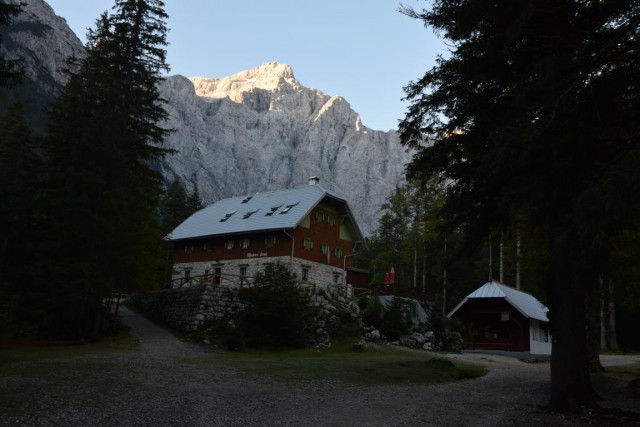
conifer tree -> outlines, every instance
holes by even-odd
[[[204,207],[199,191],[198,186],[194,184],[194,190],[189,196],[187,202],[188,212],[188,216],[196,212]]]
[[[28,126],[21,103],[15,104],[7,110],[0,120],[0,222],[3,228],[0,238],[0,294],[15,296],[24,292],[30,283],[36,245],[38,238],[39,225],[37,219],[38,203],[42,195],[40,189],[42,178],[40,170],[40,159],[36,154],[35,141]]]
[[[548,297],[553,345],[552,351],[550,409],[557,410],[577,409],[582,406],[595,406],[596,398],[589,376],[585,298],[587,291],[597,285],[605,254],[612,252],[612,239],[637,218],[640,208],[637,195],[640,190],[640,76],[638,72],[640,43],[640,0],[580,2],[565,0],[522,1],[436,0],[430,9],[419,12],[406,8],[402,11],[440,32],[451,44],[451,56],[438,58],[438,64],[405,89],[411,104],[400,128],[402,142],[419,150],[408,170],[413,178],[443,177],[451,183],[444,206],[449,219],[468,225],[479,236],[507,226],[515,211],[526,216],[534,225],[548,230],[549,263]]]
[[[48,131],[49,147],[48,154],[51,188],[49,201],[51,237],[44,246],[46,264],[41,283],[53,302],[47,321],[54,326],[53,333],[82,340],[98,335],[102,317],[101,300],[112,292],[148,288],[158,284],[162,268],[161,236],[156,213],[161,189],[160,175],[149,166],[168,152],[161,145],[168,131],[160,126],[167,116],[157,89],[161,71],[169,70],[165,60],[166,31],[164,5],[161,0],[116,0],[112,14],[103,13],[96,23],[96,29],[89,31],[86,57],[76,64],[69,82],[52,110]]]
[[[160,216],[162,224],[163,234],[165,235],[169,233],[190,215],[190,211],[188,205],[188,198],[187,193],[181,181],[176,178],[168,187],[161,200],[160,207]]]

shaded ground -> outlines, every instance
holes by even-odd
[[[462,426],[595,425],[637,424],[638,418],[608,417],[586,414],[580,417],[551,414],[539,409],[538,405],[544,404],[549,388],[549,363],[525,363],[515,358],[500,355],[472,354],[450,355],[452,359],[480,363],[489,368],[489,373],[482,378],[432,386],[355,386],[333,381],[316,381],[285,383],[262,379],[250,380],[220,365],[198,363],[206,348],[182,343],[166,332],[123,307],[121,317],[140,341],[140,351],[127,351],[90,357],[92,366],[99,365],[100,369],[82,370],[83,358],[69,360],[69,378],[63,383],[47,381],[47,366],[38,366],[38,374],[27,378],[17,375],[0,378],[0,393],[25,392],[26,387],[33,398],[16,409],[0,406],[0,425],[116,425],[263,426],[407,426],[411,425]],[[624,391],[629,378],[607,374],[594,376],[594,384],[605,399],[603,406],[630,410],[640,408],[640,401]],[[603,365],[619,363],[622,356],[603,356]],[[630,356],[624,362],[639,361],[640,357]]]

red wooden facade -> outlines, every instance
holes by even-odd
[[[293,256],[299,259],[325,264],[338,268],[353,267],[354,237],[351,233],[351,226],[347,223],[342,224],[342,216],[337,207],[326,203],[319,203],[297,228],[292,230],[246,233],[222,236],[202,237],[174,242],[172,251],[174,263],[209,262],[270,257]]]
[[[455,317],[461,320],[468,329],[469,335],[468,347],[472,349],[491,349],[522,352],[530,352],[529,330],[529,320],[503,298],[478,298],[467,300],[461,308],[456,312]]]

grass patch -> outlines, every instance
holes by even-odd
[[[137,350],[140,347],[138,341],[132,337],[128,330],[123,326],[119,326],[117,333],[104,336],[99,342],[86,344],[74,345],[58,345],[50,343],[26,343],[13,341],[5,337],[0,337],[0,372],[15,362],[22,362],[37,361],[45,359],[63,359],[72,358],[78,356],[85,356],[89,354],[99,353]]]
[[[613,350],[609,349],[599,349],[598,352],[602,355],[621,355],[632,354],[635,352],[631,351],[627,351],[624,349]]]
[[[606,368],[606,372],[611,372],[628,374],[633,375],[640,378],[640,362],[636,362],[629,365],[615,366],[611,366]]]
[[[121,330],[117,334],[106,337],[98,343],[79,345],[50,345],[17,343],[0,340],[0,376],[2,383],[0,390],[0,416],[28,414],[32,416],[48,416],[54,411],[70,407],[84,406],[91,407],[100,399],[133,389],[137,384],[134,378],[121,375],[122,363],[115,360],[115,355],[137,350],[138,342],[125,330]],[[56,401],[55,405],[46,406],[43,402]]]
[[[352,352],[350,345],[344,344],[323,350],[309,349],[275,352],[227,352],[215,355],[203,362],[215,361],[240,372],[249,377],[264,377],[283,381],[332,380],[364,385],[419,384],[432,384],[478,377],[485,374],[486,370],[482,366],[451,362],[447,359],[433,358],[426,354],[389,347],[361,352]]]

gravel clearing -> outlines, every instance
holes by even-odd
[[[484,364],[490,372],[481,378],[431,386],[359,386],[330,381],[280,382],[267,379],[248,379],[229,369],[213,363],[197,363],[198,359],[208,354],[206,347],[181,343],[174,336],[123,307],[120,315],[140,342],[140,350],[87,356],[91,363],[101,367],[69,376],[66,382],[53,384],[46,379],[46,366],[42,366],[43,378],[16,376],[0,379],[0,387],[6,390],[29,390],[33,398],[17,410],[0,406],[0,425],[49,426],[352,426],[473,426],[590,425],[640,425],[640,417],[586,413],[576,416],[549,413],[539,408],[548,396],[549,382],[549,363],[525,363],[516,358],[493,354],[468,353],[447,356],[453,360]],[[594,375],[594,384],[603,398],[602,406],[639,411],[640,401],[624,391],[629,378],[608,374]],[[640,356],[605,356],[602,363],[609,365],[640,361]],[[83,360],[73,359],[68,363],[81,364]]]

